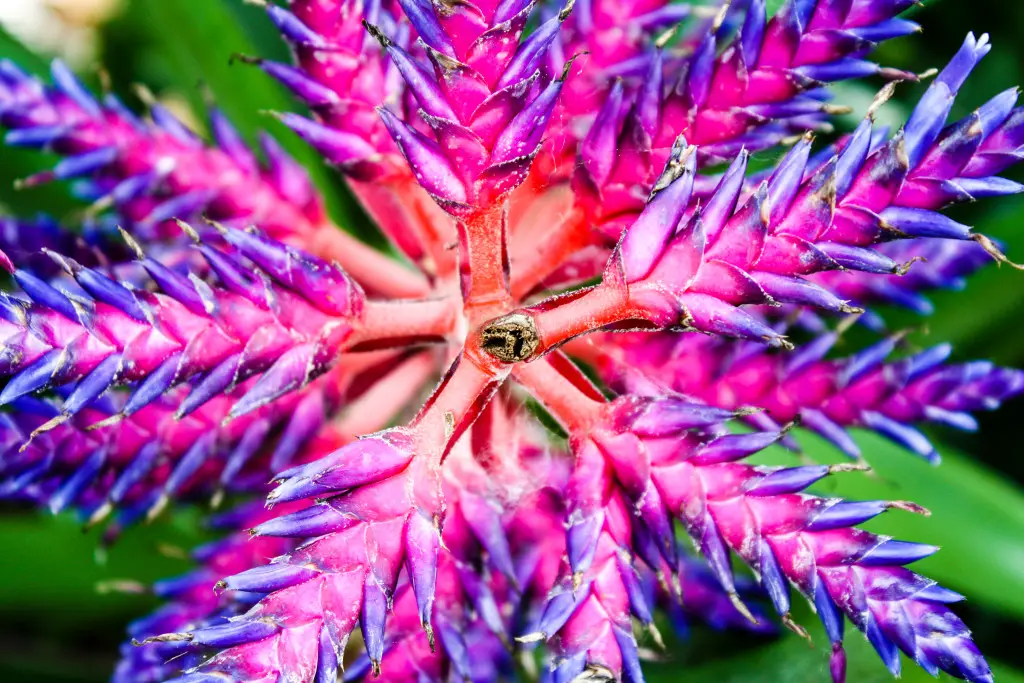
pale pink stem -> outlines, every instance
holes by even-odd
[[[407,345],[414,342],[444,341],[455,328],[462,303],[455,297],[405,301],[367,301],[357,327],[348,345],[351,350],[359,351]]]
[[[552,226],[561,221],[559,217],[567,215],[572,211],[575,198],[570,186],[566,183],[551,186],[533,185],[527,183],[516,189],[509,199],[509,218],[510,252],[515,255],[518,247],[530,252],[537,244],[521,239],[528,235],[535,237],[544,237],[552,230]]]
[[[510,195],[510,235],[515,236],[522,230],[532,228],[535,224],[532,218],[532,211],[537,202],[547,199],[551,195],[557,196],[559,201],[567,201],[566,209],[570,208],[574,199],[574,194],[567,183],[552,184],[551,180],[544,174],[537,170],[537,164],[534,164],[526,180]]]
[[[425,245],[421,233],[408,219],[408,207],[392,189],[394,183],[374,182],[363,182],[347,178],[347,186],[373,221],[393,245],[415,263],[420,264],[425,256]]]
[[[339,386],[343,391],[353,384],[355,378],[360,374],[389,361],[397,361],[403,354],[402,350],[389,349],[360,352],[354,352],[346,351],[339,359],[338,366],[345,373],[339,380]]]
[[[351,439],[378,431],[388,426],[419,394],[430,379],[437,371],[437,360],[434,354],[423,352],[408,358],[400,363],[384,376],[376,380],[372,386],[346,407],[343,416],[334,424],[337,431]]]
[[[459,221],[460,271],[464,301],[464,309],[471,326],[475,326],[495,315],[505,312],[512,306],[508,277],[507,226],[507,206],[502,204],[471,215]]]
[[[631,320],[642,320],[646,318],[645,312],[630,301],[629,292],[626,287],[604,283],[586,290],[582,290],[574,296],[539,305],[533,309],[523,309],[531,315],[537,332],[538,344],[533,355],[540,355],[580,335],[620,322]]]
[[[545,202],[540,217],[526,229],[515,235],[512,245],[512,294],[518,301],[526,296],[571,256],[592,241],[592,235],[583,212],[577,208],[570,209],[566,214],[564,205]]]
[[[364,208],[393,243],[428,274],[435,277],[442,278],[452,275],[456,267],[456,253],[452,247],[457,239],[454,222],[424,191],[412,178],[395,178],[383,182],[365,183],[349,180],[349,186]]]
[[[406,298],[416,298],[426,296],[431,290],[429,283],[422,275],[394,260],[333,225],[325,224],[315,229],[302,239],[301,247],[327,260],[336,261],[343,269],[368,290],[384,296]]]
[[[593,366],[597,366],[612,356],[613,350],[600,342],[604,341],[601,336],[588,335],[572,339],[562,345],[561,350],[573,357]]]
[[[569,359],[561,353],[556,352],[532,362],[515,365],[512,374],[514,379],[528,390],[532,396],[542,403],[568,431],[577,432],[584,431],[600,417],[606,401],[601,393]]]
[[[485,353],[473,342],[467,340],[467,346],[410,426],[416,431],[418,443],[417,452],[439,462],[445,458],[451,447],[483,411],[489,401],[510,373],[510,367],[500,363]]]

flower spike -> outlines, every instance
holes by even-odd
[[[239,526],[254,523],[267,516],[258,506],[247,505],[224,513],[210,521],[211,529],[230,532],[229,536],[197,548],[191,555],[200,566],[186,574],[158,582],[151,587],[152,593],[166,602],[153,613],[131,624],[129,630],[130,641],[121,646],[121,656],[112,678],[115,683],[127,683],[140,680],[167,680],[200,663],[200,655],[191,653],[181,654],[176,643],[163,643],[143,648],[134,644],[160,634],[184,628],[196,628],[198,624],[215,624],[237,616],[250,606],[255,596],[251,594],[215,592],[216,583],[223,574],[243,571],[262,564],[291,549],[294,544],[286,539],[271,538],[251,539]]]
[[[321,373],[349,336],[362,308],[362,294],[342,272],[274,242],[253,237],[238,238],[240,255],[264,257],[261,265],[270,267],[269,275],[289,289],[267,283],[245,293],[214,289],[197,278],[186,278],[146,256],[140,262],[163,291],[159,295],[132,289],[69,259],[59,259],[82,289],[84,297],[63,292],[24,270],[14,274],[27,299],[7,299],[22,313],[4,321],[6,345],[18,350],[17,358],[2,369],[12,378],[0,394],[3,403],[33,392],[78,381],[76,405],[85,405],[113,385],[134,382],[140,383],[125,408],[129,414],[147,404],[167,389],[203,371],[225,376],[219,391],[257,373],[282,367],[281,353],[302,363],[303,373],[273,391],[277,393],[299,386]],[[300,274],[313,268],[333,272],[338,283],[329,302],[304,283]],[[266,296],[272,294],[283,306],[269,306]],[[284,259],[278,263],[270,262],[269,257]],[[245,235],[236,230],[228,235]]]
[[[755,569],[774,605],[788,624],[790,582],[814,604],[833,646],[831,665],[835,681],[844,681],[843,615],[863,631],[893,673],[899,675],[899,649],[930,671],[942,670],[970,681],[991,681],[989,668],[971,640],[969,631],[946,605],[962,597],[902,567],[935,552],[936,548],[877,536],[851,527],[890,508],[886,503],[853,503],[801,494],[804,489],[843,467],[810,466],[790,468],[769,468],[744,465],[741,461],[780,435],[737,435],[721,432],[722,417],[703,407],[671,395],[646,399],[626,398],[610,404],[600,425],[590,427],[585,441],[581,436],[575,448],[584,468],[589,457],[604,461],[614,475],[623,494],[642,506],[640,514],[645,521],[666,513],[682,522],[726,590],[736,595],[728,556],[731,549]],[[675,444],[671,450],[660,446],[668,439]]]
[[[0,490],[5,498],[35,497],[44,499],[53,513],[80,503],[90,526],[104,520],[113,510],[148,504],[147,515],[156,516],[171,499],[205,492],[212,495],[216,487],[246,488],[241,482],[252,477],[254,465],[265,467],[260,480],[267,478],[264,454],[281,450],[296,450],[312,439],[311,429],[322,423],[326,415],[334,411],[339,400],[336,372],[305,389],[223,427],[221,423],[231,407],[253,382],[245,383],[229,395],[212,400],[186,418],[176,418],[177,404],[185,394],[179,391],[122,419],[117,419],[120,400],[105,402],[113,405],[92,405],[71,416],[67,399],[62,404],[22,399],[14,403],[19,411],[0,428],[4,449]],[[295,444],[282,438],[277,444],[260,442],[276,429],[294,425],[307,435]],[[262,436],[256,442],[246,437],[250,433]],[[205,472],[201,479],[193,476],[201,469]]]
[[[385,125],[405,156],[418,182],[449,212],[459,217],[494,206],[525,180],[561,91],[562,78],[545,85],[537,83],[540,67],[562,23],[571,15],[573,0],[520,43],[533,3],[511,3],[510,7],[488,8],[462,2],[437,14],[432,6],[410,1],[401,3],[407,16],[422,38],[433,73],[426,72],[407,51],[369,22],[366,27],[388,53],[419,106],[419,115],[432,133],[433,141],[415,129],[412,121],[403,121],[385,107],[380,110]]]
[[[998,261],[1007,261],[992,242],[939,212],[956,197],[918,193],[925,177],[938,173],[952,180],[966,171],[984,140],[984,132],[1018,126],[1004,95],[984,108],[988,124],[964,126],[980,119],[980,112],[940,133],[954,89],[985,53],[984,43],[969,35],[960,53],[929,88],[904,129],[873,150],[852,143],[817,167],[811,166],[811,138],[798,141],[767,179],[746,191],[735,179],[744,163],[742,154],[703,207],[690,206],[695,188],[694,149],[678,138],[643,210],[626,227],[607,264],[601,285],[574,296],[543,303],[515,315],[528,315],[540,338],[533,353],[540,354],[587,330],[636,320],[659,327],[682,327],[784,347],[790,344],[781,334],[737,306],[793,304],[838,313],[858,313],[862,311],[807,277],[839,269],[896,275],[904,267],[874,252],[874,245],[896,239],[933,238],[976,242]],[[937,109],[931,102],[941,95],[944,104]],[[730,216],[721,209],[734,207]],[[863,128],[870,131],[870,117]]]
[[[53,88],[8,65],[0,82],[0,127],[8,128],[8,144],[52,149],[66,157],[51,170],[19,182],[24,187],[57,180],[82,179],[93,200],[92,213],[114,206],[140,241],[157,244],[177,237],[177,232],[166,230],[166,222],[174,218],[210,217],[242,228],[255,223],[276,239],[304,242],[330,258],[338,258],[353,266],[360,277],[373,273],[379,289],[401,295],[423,293],[422,286],[410,274],[331,225],[321,201],[304,169],[267,135],[260,138],[266,163],[262,165],[227,119],[216,109],[210,110],[210,125],[216,144],[207,147],[144,89],[140,94],[149,107],[152,124],[143,123],[110,94],[101,103],[88,93],[61,61],[53,63]],[[377,267],[373,272],[360,265],[367,258]],[[382,269],[394,283],[378,277]]]
[[[918,455],[937,463],[940,456],[925,436],[912,425],[930,422],[973,431],[978,426],[971,412],[992,409],[1024,390],[1024,376],[1019,370],[997,367],[990,363],[945,364],[951,348],[945,344],[896,360],[890,360],[901,339],[894,336],[845,359],[824,359],[838,337],[834,334],[824,334],[814,343],[792,354],[777,354],[757,346],[738,354],[733,346],[709,338],[680,338],[658,335],[630,335],[631,339],[619,343],[625,355],[593,353],[597,346],[582,343],[578,348],[582,356],[595,358],[610,382],[631,393],[648,394],[668,390],[681,392],[715,406],[733,410],[751,406],[765,411],[748,416],[750,421],[760,426],[785,424],[798,419],[800,426],[819,433],[851,458],[861,458],[860,449],[846,430],[854,426],[875,430]],[[704,374],[713,367],[714,375]]]
[[[1003,91],[960,120],[947,122],[959,89],[991,47],[973,33],[930,84],[905,125],[894,133],[875,125],[876,112],[911,73],[877,66],[869,52],[877,43],[918,30],[900,15],[911,0],[789,0],[770,18],[765,0],[733,0],[704,7],[665,0],[295,0],[257,1],[294,53],[291,65],[236,54],[292,91],[309,113],[271,112],[333,165],[406,265],[332,228],[306,173],[268,137],[259,157],[220,113],[212,111],[208,145],[142,87],[145,121],[111,96],[95,98],[61,62],[46,85],[0,59],[0,118],[8,144],[53,150],[61,160],[21,185],[68,179],[95,205],[67,230],[46,219],[0,218],[0,498],[78,514],[88,528],[106,522],[102,542],[180,502],[241,503],[210,522],[225,538],[194,551],[195,570],[152,586],[114,581],[104,589],[154,593],[165,605],[131,627],[114,680],[189,683],[331,683],[379,678],[404,683],[497,682],[524,675],[550,683],[643,681],[646,652],[665,648],[662,614],[684,635],[689,619],[768,636],[783,627],[808,637],[793,616],[791,586],[803,594],[826,627],[833,683],[845,680],[844,622],[863,632],[889,670],[898,675],[902,652],[930,673],[991,683],[989,667],[951,605],[963,597],[908,569],[937,548],[876,535],[859,526],[889,511],[930,514],[912,501],[844,500],[814,494],[831,476],[858,477],[870,467],[847,430],[869,429],[938,464],[937,448],[920,424],[977,429],[975,416],[1023,392],[1024,374],[983,361],[948,363],[949,345],[915,349],[870,306],[893,303],[926,313],[930,289],[956,289],[988,260],[1013,266],[995,242],[944,212],[951,204],[1018,193],[1023,186],[999,175],[1022,158],[1024,121],[1016,90]],[[829,83],[867,75],[888,80],[853,132],[820,149],[812,137],[848,108],[830,101]],[[767,467],[751,460],[775,444],[794,450],[805,428],[833,442],[853,462]],[[734,554],[757,578],[734,573]],[[782,145],[778,159],[750,155]]]
[[[269,169],[262,169],[220,112],[212,113],[213,130],[219,134],[220,147],[205,147],[166,110],[156,103],[151,109],[153,124],[143,124],[110,96],[102,104],[89,93],[62,62],[55,61],[52,69],[53,87],[8,68],[0,84],[0,125],[9,129],[7,144],[51,147],[67,157],[51,171],[24,181],[24,185],[83,177],[93,180],[96,195],[146,227],[178,215],[197,215],[204,212],[224,221],[258,222],[278,237],[313,231],[325,218],[318,198],[311,194],[302,198],[289,192],[289,184],[276,183]],[[298,183],[309,187],[309,181],[293,163],[293,173],[299,173]],[[172,202],[180,208],[166,216]]]

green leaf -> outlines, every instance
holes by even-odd
[[[256,131],[264,127],[269,120],[259,114],[260,110],[285,108],[293,106],[284,91],[258,69],[242,64],[230,64],[233,54],[255,54],[255,48],[239,25],[234,15],[222,0],[179,0],[169,3],[158,0],[137,0],[131,4],[128,19],[131,28],[144,28],[155,42],[147,47],[148,59],[162,59],[164,63],[150,64],[148,71],[157,71],[185,96],[201,118],[205,108],[204,96],[199,84],[205,84],[214,94],[217,104],[246,136],[252,139]]]
[[[154,596],[97,591],[100,582],[132,581],[147,585],[158,579],[181,574],[195,567],[191,561],[171,558],[157,551],[161,545],[189,549],[211,538],[201,530],[200,509],[192,508],[177,513],[171,520],[131,528],[107,551],[100,554],[98,533],[83,534],[80,524],[70,515],[53,516],[5,510],[0,529],[0,539],[8,561],[0,562],[0,632],[3,645],[0,657],[0,681],[32,681],[36,683],[100,683],[110,679],[118,643],[124,639],[127,623],[150,612],[159,602]]]
[[[98,618],[131,618],[144,613],[155,604],[152,597],[117,593],[100,594],[96,589],[99,582],[125,579],[148,585],[155,580],[187,571],[193,566],[191,562],[168,558],[156,552],[161,543],[190,549],[210,537],[200,531],[199,510],[191,509],[178,513],[170,523],[131,527],[108,551],[100,552],[97,533],[84,534],[79,523],[70,515],[52,517],[39,514],[6,514],[0,527],[0,546],[9,549],[16,561],[0,563],[0,613],[37,613],[51,619],[60,616],[50,630],[56,631],[79,628]]]
[[[914,565],[914,569],[966,595],[969,601],[979,603],[988,609],[1020,619],[1024,616],[1024,547],[1024,494],[1019,487],[952,448],[935,443],[943,457],[942,465],[933,466],[873,433],[857,433],[857,439],[867,460],[874,468],[873,474],[847,473],[829,477],[816,491],[821,494],[860,500],[908,500],[925,506],[933,513],[927,517],[900,511],[890,511],[866,525],[870,530],[902,539],[937,545],[942,549],[935,555]],[[835,448],[814,435],[800,434],[799,439],[809,456],[819,462],[840,462]],[[780,454],[778,450],[765,458],[775,463],[793,464],[792,455]]]

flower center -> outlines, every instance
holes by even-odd
[[[520,313],[514,313],[502,317],[483,327],[479,333],[480,346],[490,355],[504,362],[513,363],[525,361],[534,355],[539,344],[539,337],[537,329],[531,317]]]

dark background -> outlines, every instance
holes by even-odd
[[[971,598],[961,611],[994,663],[998,682],[1024,681],[1024,557],[1024,465],[1020,445],[1024,402],[1015,401],[996,414],[982,416],[982,434],[932,433],[945,457],[944,465],[934,469],[874,437],[860,438],[866,455],[879,471],[877,479],[847,474],[824,492],[863,498],[909,498],[928,506],[935,513],[927,519],[893,513],[875,524],[875,530],[943,546],[943,552],[919,564],[920,569]],[[98,552],[96,535],[83,535],[76,519],[5,509],[0,520],[0,680],[46,683],[104,681],[109,674],[127,622],[155,606],[151,596],[104,593],[96,585],[117,578],[143,582],[187,571],[189,563],[175,556],[204,539],[198,509],[187,510],[148,527],[134,529],[109,551]],[[100,57],[119,92],[130,93],[131,83],[144,82],[159,95],[175,97],[201,112],[204,83],[215,95],[218,103],[248,136],[261,127],[275,132],[313,171],[340,223],[355,231],[373,236],[328,169],[259,110],[300,110],[280,89],[251,67],[227,65],[234,51],[285,59],[286,53],[261,11],[236,0],[126,0],[120,10],[97,26]],[[967,30],[990,33],[995,47],[963,89],[955,114],[959,116],[1005,88],[1024,80],[1024,4],[993,0],[941,0],[914,14],[925,33],[888,44],[876,54],[881,63],[919,71],[944,64],[959,46]],[[936,294],[937,313],[923,321],[897,312],[890,316],[896,327],[915,327],[917,344],[953,341],[959,358],[988,358],[1007,365],[1024,366],[1024,273],[993,266],[972,279],[969,291]],[[825,654],[790,636],[768,641],[714,634],[697,627],[689,641],[673,648],[673,660],[651,667],[651,680],[756,682],[828,680]],[[41,210],[73,222],[79,206],[60,185],[15,193],[11,182],[53,162],[38,155],[4,149],[0,158],[0,211],[26,216]],[[1024,196],[958,208],[955,217],[1004,242],[1011,257],[1024,261]],[[850,682],[892,680],[862,639],[850,629]],[[0,30],[0,54],[41,73],[49,56],[35,57],[8,34]],[[858,112],[844,123],[854,124],[880,83],[863,83],[841,89],[836,102],[851,104]],[[883,115],[899,123],[922,88],[904,85]],[[802,437],[810,453],[825,460],[835,457],[827,446]],[[904,681],[930,680],[908,661]],[[805,610],[797,616],[808,626],[815,618]],[[817,643],[826,642],[819,627],[811,630]],[[96,83],[94,70],[82,69],[87,80]]]

